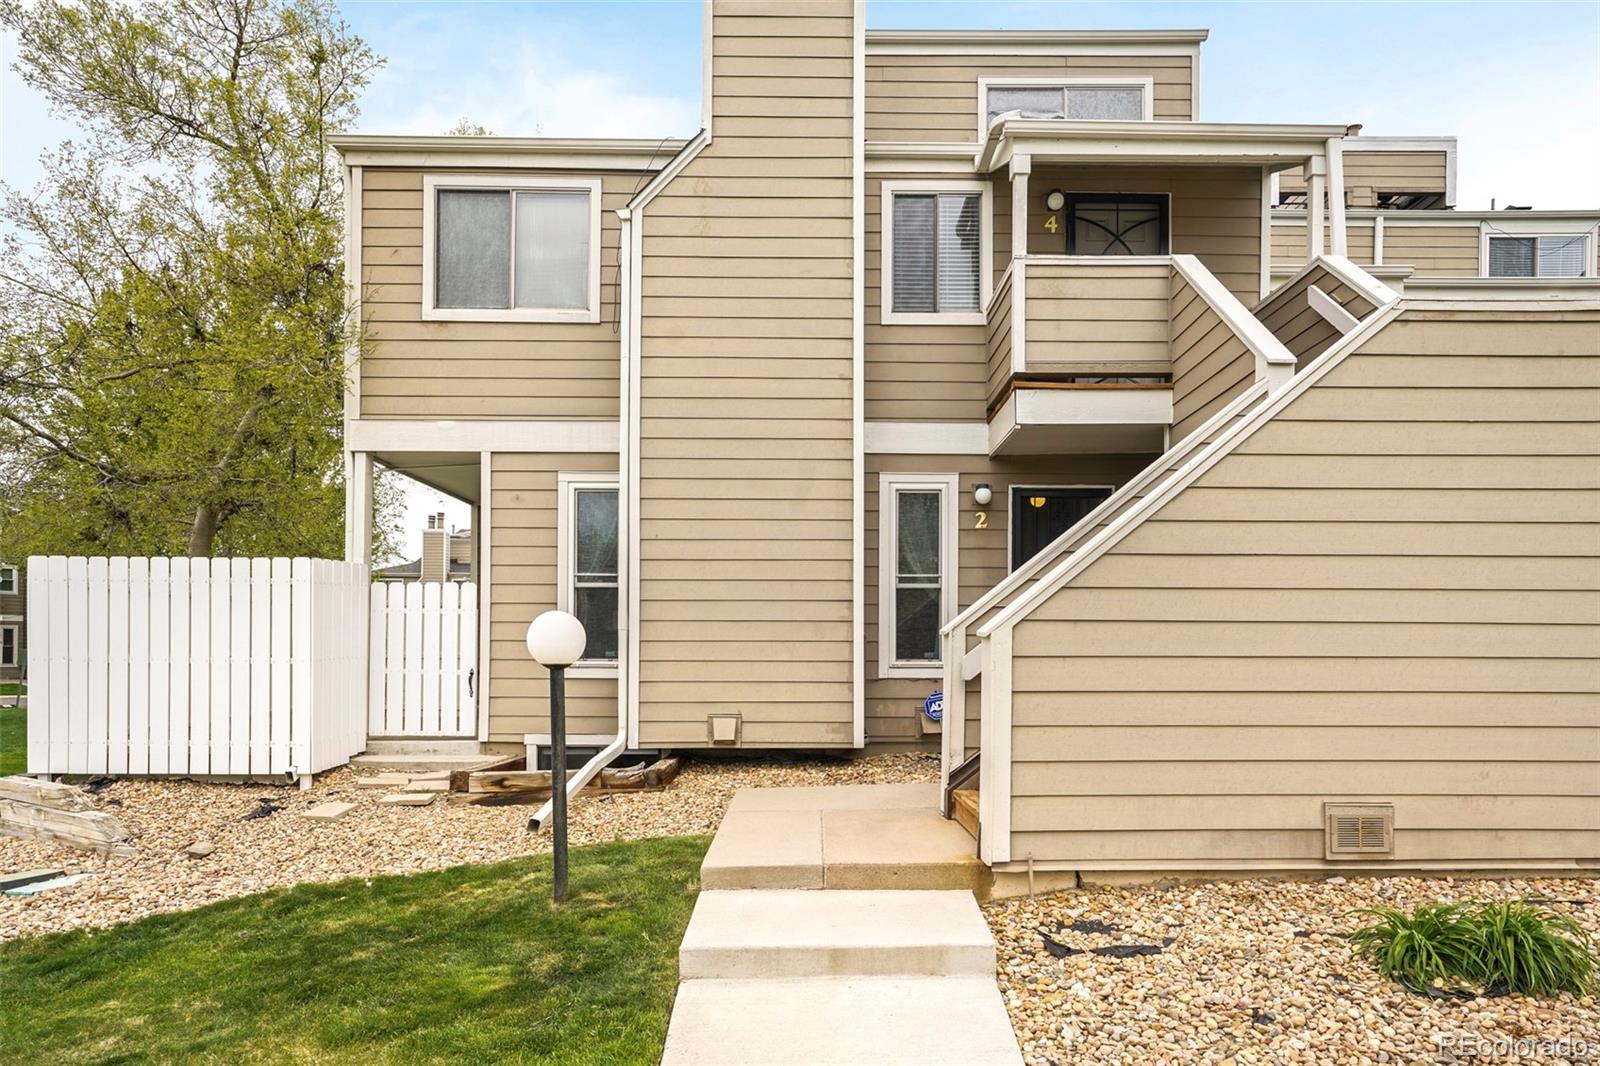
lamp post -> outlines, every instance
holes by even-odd
[[[572,614],[562,611],[547,611],[537,616],[529,625],[526,643],[531,656],[550,671],[550,697],[551,765],[553,838],[553,892],[556,903],[567,899],[567,845],[566,732],[564,700],[564,673],[566,668],[579,660],[586,646],[586,633],[581,622]]]

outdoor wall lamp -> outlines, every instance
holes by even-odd
[[[526,645],[532,657],[550,671],[550,713],[553,844],[553,895],[556,902],[563,902],[567,896],[567,821],[566,726],[564,708],[564,670],[580,659],[586,646],[587,636],[582,623],[572,614],[562,611],[547,611],[537,616],[528,627]]]
[[[979,506],[987,506],[991,501],[993,497],[990,485],[983,483],[976,486],[973,493],[974,502]]]
[[[1063,192],[1059,188],[1051,191],[1047,194],[1045,203],[1048,210],[1053,211],[1059,211],[1064,207],[1065,199]]]

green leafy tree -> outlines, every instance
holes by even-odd
[[[324,0],[152,0],[134,5],[103,0],[0,0],[0,26],[17,35],[16,71],[90,138],[44,156],[47,177],[33,193],[6,188],[0,210],[10,229],[0,253],[0,474],[9,484],[0,507],[0,544],[9,557],[38,552],[338,555],[343,547],[342,409],[348,356],[360,346],[347,315],[342,260],[342,187],[328,135],[354,120],[359,92],[380,62]],[[398,493],[380,491],[379,551],[393,538]]]

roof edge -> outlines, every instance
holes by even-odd
[[[461,158],[519,155],[542,159],[576,158],[618,160],[633,166],[649,165],[650,160],[659,159],[655,166],[663,165],[688,142],[681,138],[553,138],[498,136],[347,134],[329,136],[329,144],[344,158],[359,155],[368,161],[387,155],[415,157],[419,155],[435,154]]]
[[[1034,43],[1055,44],[1154,43],[1174,43],[1193,44],[1203,42],[1209,38],[1209,29],[1193,28],[1187,29],[1107,30],[1005,30],[969,29],[867,29],[866,42],[869,47],[874,44],[997,44]]]

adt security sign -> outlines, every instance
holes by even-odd
[[[932,721],[939,722],[942,718],[944,707],[944,697],[942,692],[935,692],[924,698],[923,713]]]

